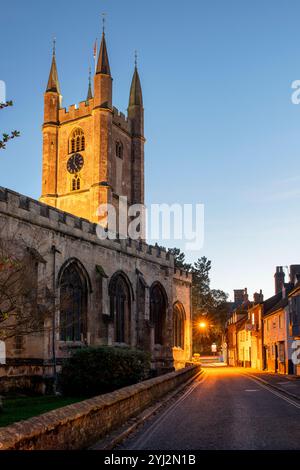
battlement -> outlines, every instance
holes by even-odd
[[[113,107],[113,123],[122,129],[126,132],[130,133],[130,123],[127,116],[125,116],[125,114],[121,112],[115,107]]]
[[[191,273],[187,271],[176,268],[174,268],[174,274],[173,278],[176,280],[192,283],[192,273]]]
[[[93,99],[92,99],[88,101],[83,101],[78,104],[80,105],[73,104],[68,107],[68,111],[66,108],[61,108],[59,111],[59,120],[61,123],[84,117],[90,115],[92,111],[93,107]]]
[[[62,233],[64,236],[68,236],[89,242],[130,255],[170,268],[174,268],[174,258],[166,249],[157,245],[152,246],[141,240],[123,239],[118,238],[113,240],[107,239],[102,240],[96,235],[97,224],[47,205],[36,200],[6,188],[0,187],[0,215],[17,218],[19,221]]]

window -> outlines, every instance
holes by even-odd
[[[154,327],[154,336],[155,344],[164,345],[165,328],[166,314],[166,309],[167,305],[165,292],[162,286],[158,282],[152,286],[150,293],[150,321]]]
[[[60,284],[60,337],[61,341],[82,341],[86,333],[87,296],[87,283],[80,269],[74,261],[64,270]]]
[[[122,159],[123,157],[123,146],[121,142],[117,141],[116,144],[116,156]]]
[[[83,132],[81,128],[76,128],[72,133],[69,140],[69,153],[73,153],[83,151],[85,150],[85,137]]]
[[[78,176],[74,176],[76,177],[72,178],[71,185],[71,189],[72,191],[79,190],[80,190],[81,184],[80,178]]]
[[[184,349],[184,344],[185,322],[185,316],[184,309],[181,303],[178,302],[174,305],[173,310],[173,346],[179,348]]]
[[[281,330],[282,326],[282,315],[279,315],[279,327]]]
[[[130,332],[131,328],[131,318],[130,311],[131,301],[130,292],[127,280],[123,274],[119,273],[114,276],[111,281],[109,286],[110,304],[110,315],[114,322],[115,342],[119,343],[123,343],[130,344],[131,340],[131,336]]]

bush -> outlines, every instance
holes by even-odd
[[[94,347],[84,348],[77,351],[69,358],[63,362],[62,369],[59,378],[59,386],[64,395],[73,396],[85,396],[89,397],[112,391],[138,382],[147,378],[150,370],[150,355],[142,351],[125,348],[110,347],[104,346],[102,347]]]

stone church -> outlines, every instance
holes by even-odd
[[[13,244],[22,240],[34,262],[34,276],[31,276],[36,285],[36,300],[40,308],[47,308],[52,292],[53,306],[42,330],[25,335],[14,336],[6,341],[6,364],[0,366],[0,390],[15,384],[26,386],[31,382],[52,376],[55,365],[59,368],[62,360],[75,350],[86,345],[128,346],[145,350],[151,353],[153,369],[160,373],[184,366],[191,356],[192,338],[191,303],[191,275],[175,268],[173,255],[162,247],[148,245],[143,238],[136,240],[130,238],[100,239],[96,231],[99,218],[97,211],[99,204],[111,204],[117,208],[120,196],[126,196],[129,204],[144,204],[144,114],[141,84],[136,64],[132,80],[127,117],[112,106],[112,79],[104,31],[103,33],[93,85],[89,82],[87,98],[76,106],[63,108],[54,49],[48,82],[44,99],[42,194],[39,201],[0,187],[0,237]],[[68,301],[63,300],[67,291]]]

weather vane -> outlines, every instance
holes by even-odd
[[[135,67],[137,67],[137,65],[138,55],[137,50],[135,50]]]
[[[56,51],[56,38],[54,35],[53,40],[53,55],[55,55]]]
[[[103,34],[105,34],[106,18],[106,14],[104,11],[101,16],[102,16],[102,28]]]

